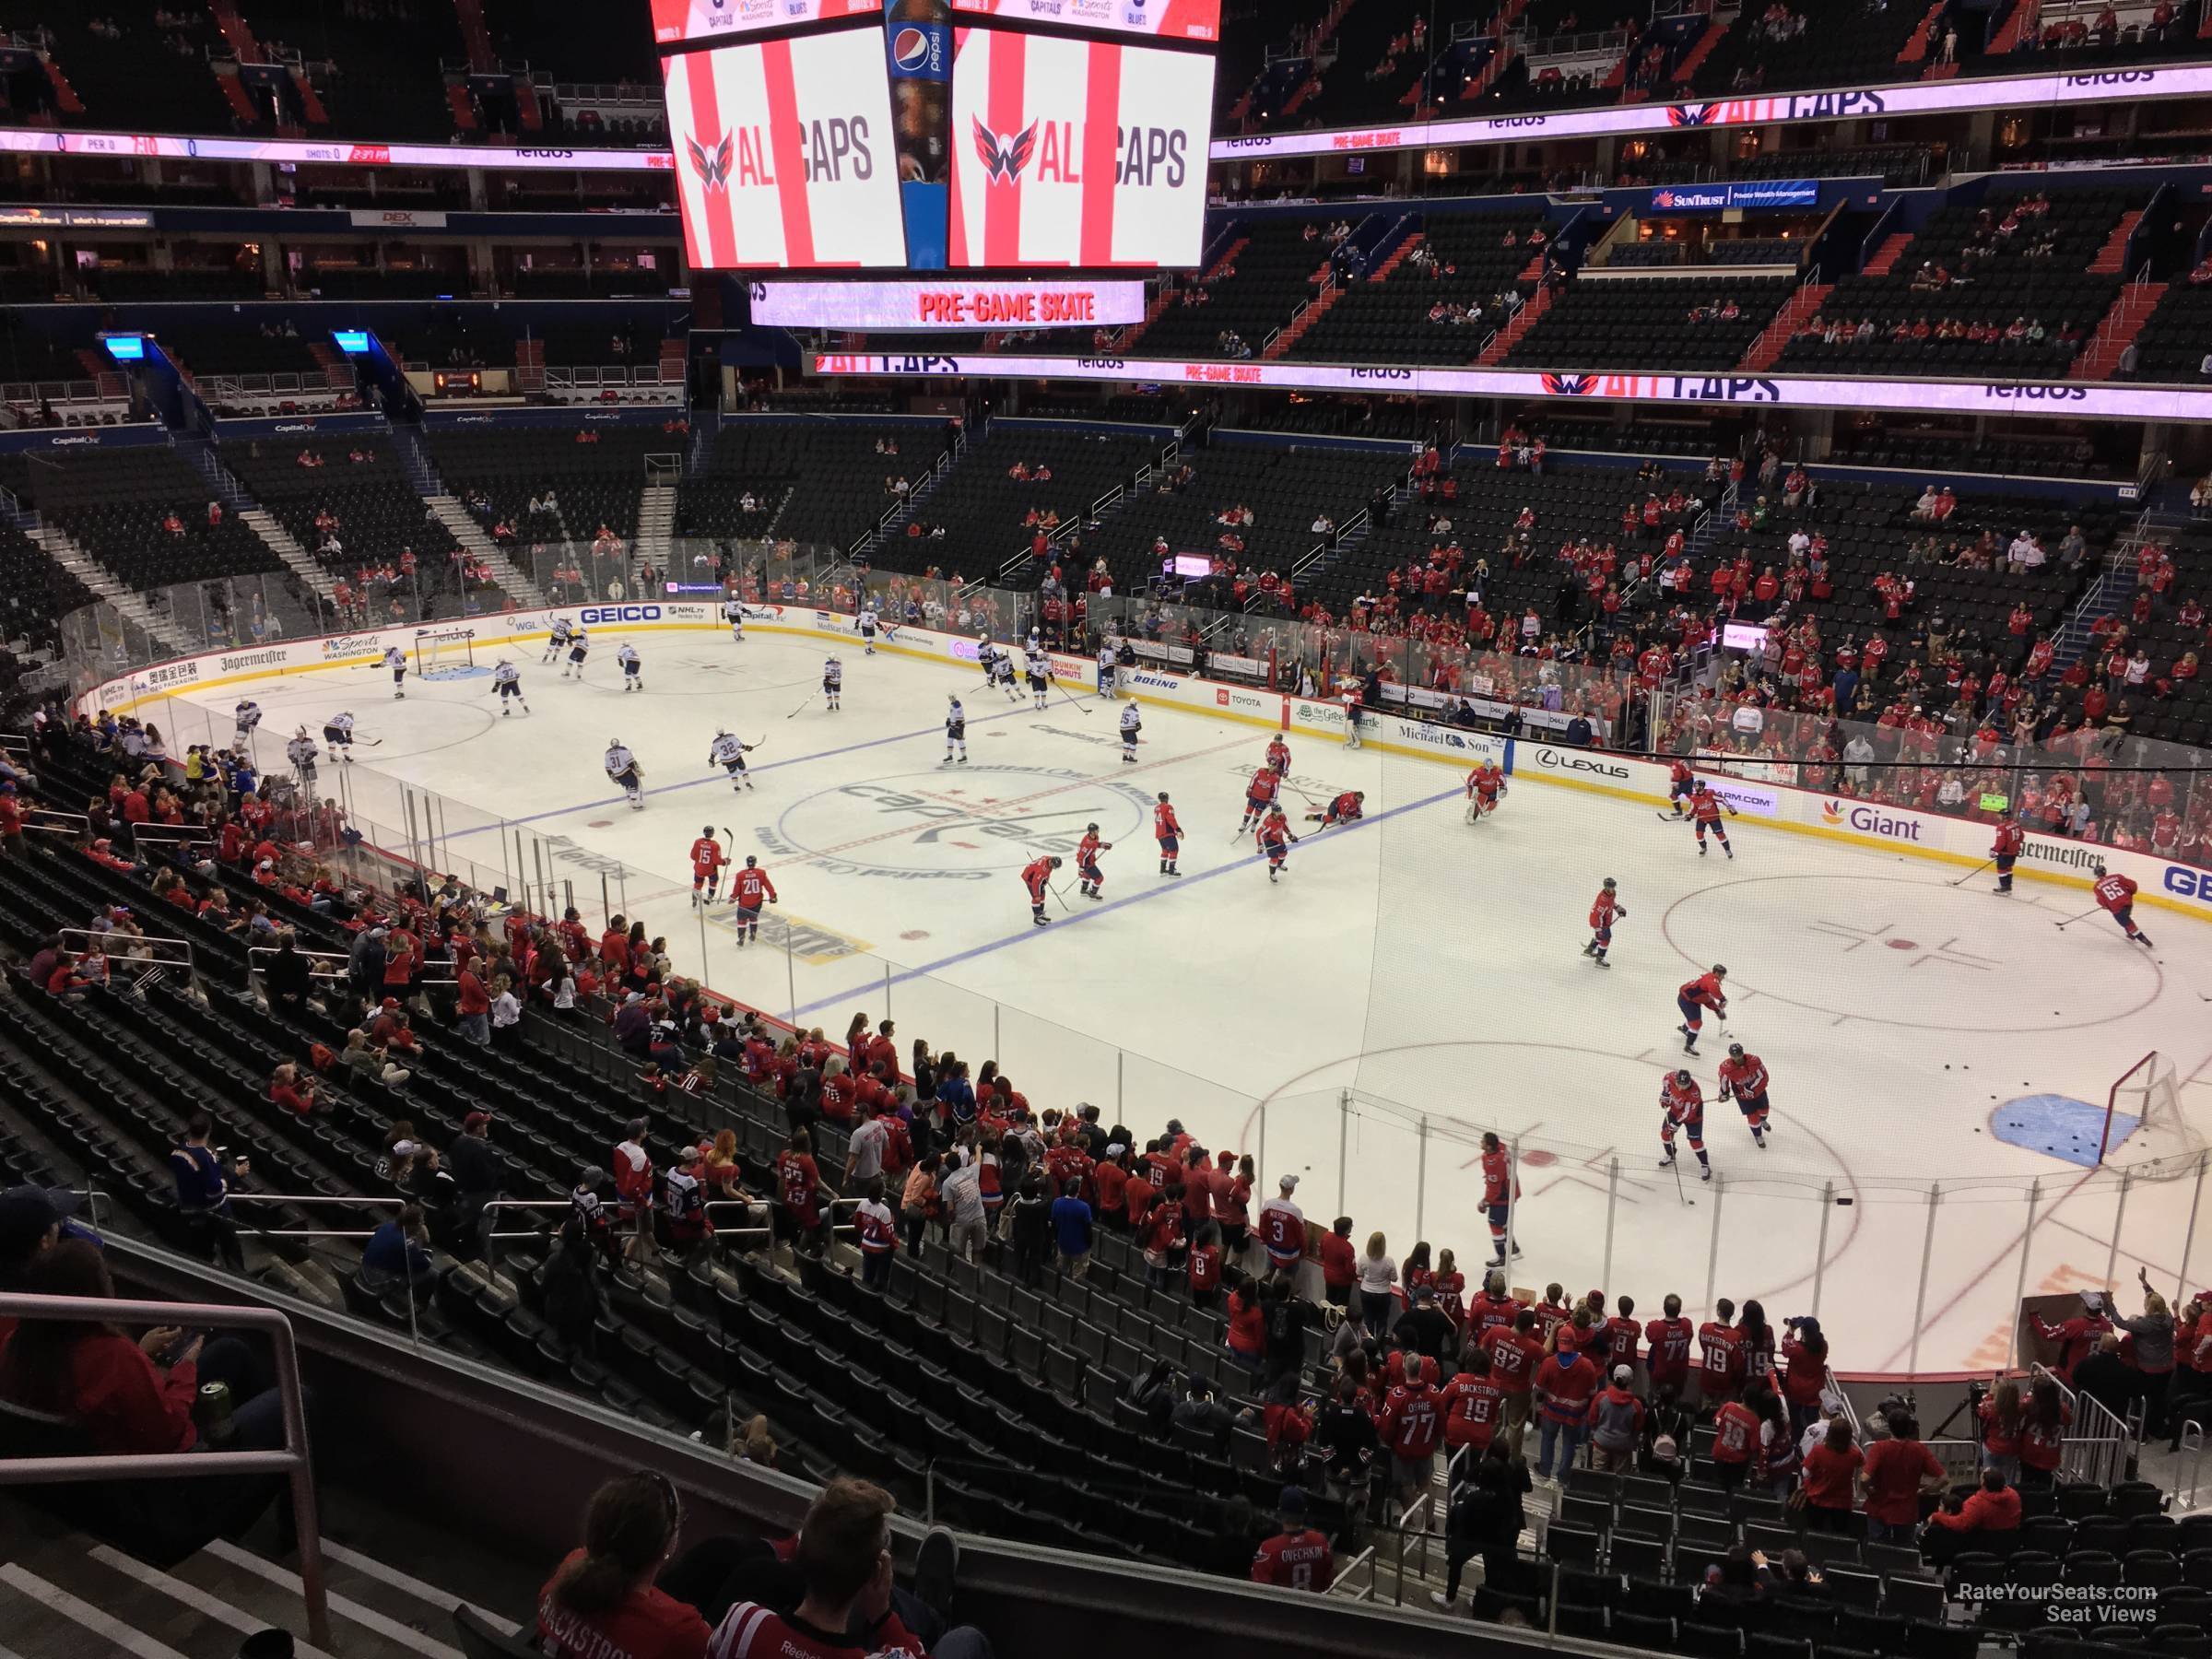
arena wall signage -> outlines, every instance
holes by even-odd
[[[1991,824],[1864,802],[1765,780],[1772,762],[1700,759],[1700,771],[1744,814],[1774,828],[1971,868],[1988,857]],[[1363,741],[1370,748],[1448,764],[1459,778],[1482,760],[1495,761],[1514,776],[1664,806],[1670,779],[1667,764],[1606,751],[1577,749],[1407,719],[1381,709],[1363,721]],[[86,715],[139,712],[182,688],[210,690],[372,659],[388,644],[412,649],[418,629],[406,627],[293,641],[244,652],[215,651],[134,671],[92,686],[77,696],[75,707]],[[2212,923],[2212,873],[2147,854],[2037,835],[2030,838],[2019,872],[2026,877],[2086,888],[2096,861],[2139,882],[2142,901]],[[1342,743],[1345,718],[1341,705],[1146,669],[1136,700],[1320,741]],[[627,613],[618,626],[633,632],[722,630],[720,619],[683,620],[671,614],[677,607],[634,606],[505,613],[475,618],[478,652],[538,650],[555,615],[596,620],[612,610]],[[971,637],[902,626],[878,651],[972,671],[976,646]],[[837,617],[819,627],[815,611],[771,604],[751,626],[758,630],[843,639]],[[1075,693],[1096,695],[1095,666],[1085,659],[1054,656],[1055,678]]]
[[[1390,369],[1272,361],[1205,362],[997,355],[959,357],[924,355],[816,353],[811,372],[825,377],[920,377],[958,376],[1097,381],[1176,382],[1291,390],[1348,391],[1368,388],[1384,371],[1405,392],[1440,395],[1683,405],[1719,405],[2024,415],[2142,420],[2212,421],[2212,392],[2109,384],[1556,372],[1500,370]]]
[[[751,321],[766,326],[841,328],[870,331],[959,328],[1019,328],[1117,326],[1141,321],[1146,310],[1144,285],[1138,281],[1054,282],[866,281],[769,281],[751,284]]]
[[[2083,103],[2201,96],[2212,91],[2212,65],[2132,68],[2101,74],[2049,75],[1994,79],[1963,79],[1691,102],[1654,103],[1496,117],[1459,118],[1382,127],[1283,133],[1217,139],[1209,153],[1217,160],[1484,144],[1536,138],[1571,138],[1656,133],[1680,128],[1782,124],[1936,113],[2061,106]]]

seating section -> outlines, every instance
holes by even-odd
[[[911,481],[924,476],[943,451],[943,434],[928,427],[903,423],[880,428],[791,420],[742,420],[725,424],[716,437],[711,466],[711,489],[719,494],[730,479],[740,497],[745,488],[786,498],[762,532],[801,546],[847,547],[866,534],[895,500],[881,486],[885,477],[907,476]],[[686,482],[678,503],[692,497],[700,482],[695,478]],[[898,453],[886,454],[879,445],[896,443]],[[712,492],[698,499],[712,504]],[[700,528],[713,534],[702,518]]]
[[[1793,277],[1670,278],[1643,277],[1595,280],[1586,277],[1567,286],[1504,359],[1512,366],[1565,370],[1724,371],[1734,369],[1796,287]]]
[[[1773,5],[1748,4],[1696,71],[1692,84],[1699,92],[1717,95],[1803,87],[1881,85],[1900,78],[1897,58],[1924,17],[1924,9],[1907,4],[1878,6],[1823,3],[1819,0],[1777,0]]]
[[[1395,264],[1380,278],[1348,284],[1329,310],[1294,343],[1290,356],[1310,360],[1379,360],[1449,366],[1473,363],[1490,334],[1503,325],[1511,314],[1501,297],[1509,290],[1524,297],[1534,286],[1524,277],[1541,252],[1530,245],[1530,234],[1544,223],[1541,213],[1509,215],[1430,215],[1406,245],[1394,253]]]
[[[60,526],[124,584],[141,590],[234,575],[286,572],[282,562],[253,532],[231,514],[211,530],[205,516],[211,488],[201,473],[165,444],[123,449],[83,449],[37,455],[10,478],[21,478],[20,498]],[[172,513],[179,524],[174,533],[163,526]]]
[[[2200,677],[2185,679],[2173,677],[2174,665],[2189,653],[2202,659],[2212,642],[2205,627],[2187,628],[2182,620],[2182,607],[2193,602],[2201,610],[2212,609],[2212,522],[2199,517],[2184,527],[2161,530],[2157,538],[2176,564],[2173,605],[2154,606],[2148,623],[2130,627],[2129,639],[2143,645],[2150,657],[2155,694],[2140,702],[2131,730],[2138,735],[2200,747],[2212,747],[2212,681]]]
[[[747,541],[765,539],[792,488],[783,473],[764,468],[744,427],[724,427],[716,433],[704,467],[682,478],[674,528],[678,537],[711,537]]]
[[[55,562],[14,524],[0,518],[0,644],[20,640],[34,647],[59,645],[58,618],[93,603],[95,597],[76,578]]]
[[[53,31],[52,60],[84,106],[82,115],[70,115],[71,124],[136,132],[228,133],[234,127],[230,109],[207,61],[208,49],[223,47],[211,15],[203,7],[164,6],[160,0],[101,0],[100,4],[38,8],[37,16],[18,15],[18,26],[33,21]]]
[[[340,6],[315,0],[246,0],[241,9],[265,48],[289,47],[303,54],[335,135],[448,142],[456,131],[441,65],[465,62],[467,56],[456,11],[449,0],[357,0]]]
[[[219,375],[290,373],[322,382],[324,367],[309,342],[313,336],[245,326],[220,327],[163,324],[155,333],[162,350],[198,378]]]
[[[448,490],[465,500],[477,491],[488,499],[494,516],[511,523],[518,542],[591,542],[603,525],[627,543],[635,539],[648,455],[682,454],[689,439],[652,426],[609,424],[556,431],[466,431],[452,428],[433,429],[425,436],[432,462]],[[551,488],[555,491],[558,513],[533,517],[527,511],[529,500]]]
[[[2172,285],[2139,330],[2134,342],[2136,359],[2131,367],[2124,364],[2114,371],[2118,379],[2200,384],[2208,379],[2203,361],[2212,351],[2212,286],[2194,286],[2185,279]]]
[[[1783,366],[1867,371],[1910,368],[1931,373],[2062,374],[2119,294],[2118,276],[2091,274],[2088,267],[2140,198],[2119,191],[2040,192],[1991,191],[1980,204],[1946,206],[1931,218],[1884,275],[1845,276],[1783,349]],[[2041,328],[2043,340],[2004,337],[2017,321],[2027,333]],[[1852,338],[1826,339],[1830,324],[1851,327]]]
[[[1249,221],[1236,229],[1237,243],[1218,275],[1185,287],[1181,303],[1171,303],[1139,338],[1145,356],[1174,358],[1256,358],[1269,333],[1288,323],[1298,306],[1312,297],[1331,249],[1324,238],[1304,239],[1305,219]]]
[[[414,488],[388,437],[371,433],[353,440],[256,440],[223,446],[219,456],[258,502],[335,575],[355,583],[364,570],[388,563],[396,570],[406,552],[416,555],[416,579],[425,592],[450,591],[458,579],[451,559],[458,545]],[[324,554],[326,537],[315,521],[324,514],[336,520],[334,533],[343,552]],[[321,465],[302,465],[301,457],[313,456]]]
[[[596,367],[654,368],[659,362],[662,339],[660,328],[620,318],[606,324],[559,323],[533,326],[532,332],[542,345],[542,362],[552,367]]]
[[[599,83],[628,81],[642,86],[657,86],[658,73],[651,35],[618,9],[593,7],[550,9],[532,0],[491,0],[483,6],[485,22],[501,63],[517,67],[526,63],[534,73],[560,81]]]

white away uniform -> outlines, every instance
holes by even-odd
[[[626,641],[618,647],[616,654],[624,677],[624,691],[641,690],[641,660],[633,645]]]
[[[589,650],[588,631],[580,627],[573,629],[569,636],[568,664],[562,669],[562,677],[568,677],[572,670],[577,678],[582,679]]]
[[[1120,722],[1120,729],[1123,750],[1122,758],[1125,763],[1133,763],[1136,758],[1136,749],[1141,724],[1138,708],[1134,702],[1124,707]]]
[[[842,670],[841,662],[833,655],[824,661],[822,689],[828,710],[837,712],[841,706]]]
[[[394,699],[405,699],[403,684],[406,670],[406,659],[404,652],[397,645],[386,648],[382,660],[382,665],[392,670]]]
[[[1033,645],[1028,653],[1026,665],[1028,686],[1033,697],[1035,708],[1040,711],[1045,710],[1051,684],[1049,660]]]
[[[642,809],[641,773],[633,754],[620,742],[610,743],[604,762],[609,779],[622,787],[633,810]]]
[[[339,712],[329,719],[324,728],[324,738],[331,759],[350,761],[350,747],[353,741],[354,717],[348,712]]]
[[[1115,696],[1115,679],[1117,667],[1115,652],[1111,645],[1101,645],[1097,657],[1099,689],[1100,696],[1110,698]]]
[[[745,607],[741,601],[734,597],[725,601],[723,609],[724,616],[729,624],[734,641],[742,642],[744,638],[743,625],[745,618]]]
[[[248,700],[238,703],[234,712],[235,726],[235,745],[246,746],[263,718],[263,712],[257,702]]]
[[[574,625],[563,617],[552,621],[548,643],[542,661],[550,664],[571,641],[574,633]]]
[[[710,751],[710,765],[722,765],[733,782],[734,790],[753,788],[744,757],[750,747],[733,735],[718,732]]]
[[[502,660],[495,666],[493,677],[494,688],[499,697],[501,715],[505,718],[511,712],[508,706],[510,700],[519,701],[524,712],[528,712],[527,700],[523,698],[518,669],[510,662]]]
[[[861,610],[857,618],[858,630],[864,642],[864,654],[875,655],[875,641],[879,623],[878,614],[872,606]]]
[[[956,759],[964,764],[968,759],[965,738],[965,716],[964,710],[958,698],[951,698],[946,723],[947,746],[946,763]]]
[[[1009,701],[1018,702],[1016,669],[1010,653],[1002,650],[997,653],[992,666],[993,683],[1003,691]]]
[[[303,726],[287,745],[286,755],[302,786],[312,789],[315,781],[318,746]]]

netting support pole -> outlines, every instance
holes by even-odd
[[[606,873],[601,871],[603,923],[603,928],[609,926],[614,913]],[[519,832],[518,834],[518,853],[519,852]]]
[[[1600,1284],[1610,1288],[1613,1282],[1612,1274],[1620,1168],[1618,1158],[1608,1160],[1605,1248]]]
[[[2203,1194],[2205,1180],[2208,1162],[2212,1162],[2212,1152],[2200,1152],[2196,1164],[2191,1208],[2179,1268],[2179,1277],[2173,1300],[2176,1306],[2181,1306],[2185,1297],[2189,1266]]]
[[[1511,1263],[1515,1250],[1519,1189],[1518,1181],[1519,1156],[1517,1137],[1507,1143],[1508,1163],[1506,1188],[1506,1230],[1500,1265],[1504,1268],[1510,1285]]]
[[[2020,1321],[2032,1249],[2032,1231],[2040,1204],[2041,1183],[2039,1179],[2032,1182],[2028,1195],[2028,1213],[2021,1243],[2021,1260],[2017,1277],[2011,1318],[2008,1322],[2006,1370],[2011,1371],[2018,1362]]]
[[[1124,1121],[1124,1093],[1125,1051],[1116,1049],[1116,1122]]]
[[[2113,1288],[2120,1243],[2127,1204],[2134,1179],[2131,1171],[2123,1170],[2105,1273],[2102,1281],[2108,1290]]]
[[[1811,1295],[1811,1314],[1817,1318],[1818,1314],[1826,1265],[1826,1250],[1829,1238],[1831,1213],[1835,1200],[1834,1182],[1829,1182],[1822,1186],[1821,1208]]]
[[[1253,1186],[1255,1191],[1264,1191],[1266,1173],[1266,1150],[1267,1104],[1264,1100],[1259,1107],[1257,1143],[1255,1153]]]
[[[1340,1090],[1339,1099],[1340,1113],[1338,1178],[1335,1214],[1345,1214],[1347,1172],[1347,1162],[1348,1155],[1348,1131],[1351,1105],[1350,1090]]]
[[[1721,1235],[1721,1223],[1726,1176],[1716,1171],[1712,1183],[1712,1218],[1709,1248],[1708,1276],[1703,1306],[1709,1312],[1713,1308],[1717,1285],[1717,1266]]]
[[[1423,1112],[1417,1124],[1418,1149],[1417,1158],[1416,1240],[1426,1237],[1425,1219],[1426,1176],[1429,1147],[1429,1117]]]
[[[1933,1242],[1941,1194],[1939,1183],[1930,1183],[1926,1221],[1924,1232],[1924,1245],[1916,1292],[1912,1331],[1908,1359],[1908,1374],[1916,1372],[1922,1324],[1932,1261]]]
[[[892,971],[890,963],[887,960],[884,965],[884,1019],[888,1021],[892,1018]]]
[[[783,932],[787,971],[788,1019],[795,1025],[797,1011],[795,989],[795,960],[790,926],[786,923]]]

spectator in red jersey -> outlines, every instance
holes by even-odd
[[[1318,1248],[1325,1300],[1332,1305],[1347,1309],[1352,1304],[1352,1292],[1359,1275],[1358,1256],[1350,1239],[1353,1222],[1350,1217],[1338,1217],[1333,1223],[1330,1232],[1321,1237]]]
[[[1327,1592],[1334,1578],[1334,1555],[1325,1535],[1306,1524],[1307,1495],[1302,1488],[1293,1485],[1283,1488],[1278,1505],[1279,1532],[1261,1544],[1249,1571],[1253,1583],[1320,1594]]]
[[[1408,1350],[1405,1357],[1404,1381],[1389,1391],[1377,1424],[1378,1436],[1392,1460],[1391,1484],[1402,1512],[1417,1500],[1432,1476],[1434,1451],[1442,1439],[1443,1416],[1433,1382],[1434,1365]]]
[[[1868,1541],[1876,1543],[1911,1544],[1918,1533],[1921,1494],[1942,1492],[1946,1483],[1941,1465],[1920,1440],[1917,1419],[1907,1410],[1888,1414],[1889,1437],[1871,1443],[1865,1452],[1856,1481],[1866,1512]]]
[[[1534,1310],[1524,1309],[1516,1314],[1512,1326],[1493,1326],[1481,1339],[1490,1355],[1492,1373],[1504,1394],[1499,1422],[1517,1457],[1531,1414],[1531,1390],[1536,1371],[1544,1359],[1543,1343],[1536,1334],[1537,1318]]]
[[[1865,1457],[1854,1444],[1851,1423],[1840,1417],[1830,1420],[1823,1441],[1806,1454],[1801,1480],[1806,1525],[1812,1529],[1845,1535],[1852,1530],[1854,1479]]]
[[[1976,1532],[2018,1533],[2023,1511],[2020,1498],[1999,1468],[1988,1467],[1982,1474],[1980,1488],[1961,1501],[1953,1500],[1928,1518],[1930,1543],[1941,1533],[1961,1534]]]
[[[1794,1430],[1801,1435],[1817,1417],[1828,1371],[1828,1344],[1817,1320],[1806,1315],[1786,1321],[1787,1335],[1783,1343],[1781,1356],[1785,1368],[1782,1380],[1782,1393]]]
[[[2048,1490],[2054,1485],[2065,1430],[2074,1417],[2054,1377],[2038,1377],[2023,1417],[2020,1442],[2020,1488]]]
[[[301,1118],[309,1116],[316,1106],[313,1080],[301,1078],[297,1065],[286,1063],[275,1068],[268,1088],[268,1099],[278,1108]]]
[[[1698,1382],[1701,1405],[1712,1407],[1735,1396],[1740,1390],[1744,1374],[1744,1332],[1731,1324],[1736,1310],[1732,1300],[1723,1297],[1715,1301],[1715,1318],[1698,1327],[1697,1337],[1700,1349]]]

